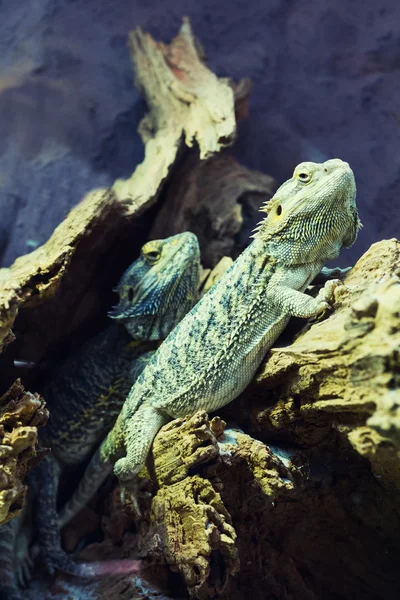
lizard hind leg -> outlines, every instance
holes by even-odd
[[[48,455],[43,459],[36,469],[33,470],[29,479],[37,497],[37,507],[35,519],[38,532],[38,541],[39,555],[43,562],[49,574],[53,575],[56,570],[58,570],[75,575],[79,575],[79,568],[68,554],[62,549],[56,502],[59,478],[61,469],[52,455]]]
[[[69,500],[65,504],[60,511],[58,520],[60,528],[67,524],[90,500],[94,495],[101,485],[112,471],[112,464],[103,461],[101,456],[100,447],[93,455],[77,488]]]
[[[129,410],[123,411],[123,419],[124,439],[126,451],[126,456],[120,459],[115,463],[114,472],[118,478],[122,487],[127,489],[131,494],[135,487],[136,476],[144,465],[152,444],[153,440],[159,429],[169,421],[170,417],[165,413],[161,412],[149,404],[144,402],[133,414],[129,414]]]
[[[23,517],[23,513],[16,517],[0,527],[0,598],[7,600],[22,600],[23,594],[19,586],[19,582],[15,570],[15,549]]]
[[[30,547],[32,530],[30,526],[27,528],[23,526],[16,540],[14,551],[14,565],[16,577],[20,587],[22,588],[27,587],[32,577],[34,562],[33,549]]]

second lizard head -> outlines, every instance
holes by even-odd
[[[140,340],[155,340],[165,338],[168,334],[198,300],[198,292],[200,272],[200,251],[197,238],[193,233],[186,232],[161,240],[148,241],[142,248],[140,257],[126,270],[115,289],[119,296],[119,303],[108,313],[109,317],[124,324],[133,339]]]
[[[303,162],[296,167],[292,177],[279,188],[274,196],[263,209],[269,216],[261,222],[255,236],[263,239],[268,245],[270,252],[284,264],[291,265],[325,261],[337,257],[342,246],[349,247],[355,242],[360,225],[356,204],[356,186],[353,172],[348,163],[338,159],[332,159],[323,163]]]

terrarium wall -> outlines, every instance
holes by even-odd
[[[400,4],[394,0],[356,2],[349,0],[288,2],[284,0],[253,1],[229,0],[154,0],[148,3],[137,0],[88,0],[81,2],[55,0],[1,2],[0,37],[2,62],[0,88],[0,255],[3,266],[43,243],[72,206],[90,189],[109,185],[118,177],[128,177],[142,158],[143,146],[135,130],[144,112],[144,102],[132,84],[132,70],[126,43],[128,31],[139,26],[159,39],[170,40],[177,31],[183,14],[190,17],[193,29],[204,46],[212,72],[236,78],[251,77],[254,82],[249,117],[240,124],[240,137],[233,151],[246,166],[271,174],[280,182],[286,179],[300,160],[318,161],[337,156],[349,162],[355,172],[359,193],[359,206],[364,229],[355,248],[341,258],[342,264],[354,262],[375,240],[396,236],[399,229],[398,209],[393,199],[399,195],[398,136],[400,121],[397,99],[400,93],[398,32],[395,25],[400,19]]]

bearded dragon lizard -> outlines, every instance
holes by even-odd
[[[336,258],[342,246],[349,247],[355,242],[360,225],[356,204],[356,186],[353,172],[347,162],[334,158],[321,164],[306,161],[297,166],[292,177],[279,188],[274,196],[262,209],[268,215],[258,226],[252,243],[170,334],[154,355],[130,391],[116,423],[93,457],[75,497],[62,509],[60,521],[64,524],[88,500],[113,466],[122,486],[133,487],[137,474],[144,464],[156,433],[168,420],[193,414],[200,409],[212,412],[224,406],[238,396],[251,380],[268,350],[286,326],[291,316],[305,318],[318,317],[328,310],[338,281],[328,280],[315,298],[303,292],[320,273],[327,279],[341,270],[322,269],[325,261]]]
[[[29,482],[37,494],[37,506],[35,511],[42,557],[50,573],[57,568],[76,573],[75,565],[61,548],[56,507],[57,490],[61,467],[68,465],[74,466],[83,462],[103,439],[114,423],[131,386],[159,343],[175,326],[197,301],[200,276],[200,253],[197,237],[189,231],[163,240],[151,241],[143,246],[140,257],[125,272],[115,290],[119,296],[119,304],[108,314],[116,323],[90,340],[75,354],[59,365],[42,392],[50,411],[50,419],[41,437],[41,444],[51,448],[52,454],[47,456],[33,472]],[[13,531],[17,534],[18,524],[11,522],[0,530],[0,545],[10,547]]]

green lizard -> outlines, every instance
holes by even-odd
[[[355,199],[356,187],[353,172],[347,163],[335,158],[321,164],[305,162],[297,166],[291,179],[284,183],[263,209],[268,215],[259,225],[252,243],[164,341],[133,386],[114,427],[93,457],[79,486],[77,494],[62,510],[60,520],[64,524],[87,501],[112,467],[122,486],[133,486],[136,476],[143,465],[157,431],[171,418],[183,417],[198,410],[215,411],[236,398],[251,380],[268,350],[283,330],[291,316],[306,318],[322,315],[328,308],[338,281],[328,280],[315,299],[303,292],[320,273],[327,278],[341,270],[322,269],[325,261],[336,258],[342,246],[349,247],[355,242],[360,225]]]
[[[41,445],[51,448],[52,454],[45,457],[28,481],[36,493],[37,507],[35,511],[42,556],[50,572],[56,568],[76,572],[75,565],[61,549],[56,508],[56,498],[61,466],[69,465],[74,466],[84,461],[102,440],[113,424],[133,383],[159,343],[194,305],[198,298],[200,274],[200,253],[197,239],[194,234],[187,232],[162,240],[148,242],[143,246],[140,257],[126,271],[115,290],[119,295],[119,304],[108,314],[116,322],[89,341],[75,354],[59,365],[42,392],[50,411],[50,419],[41,436]],[[8,548],[13,532],[17,532],[18,524],[11,522],[1,529],[0,544]]]

